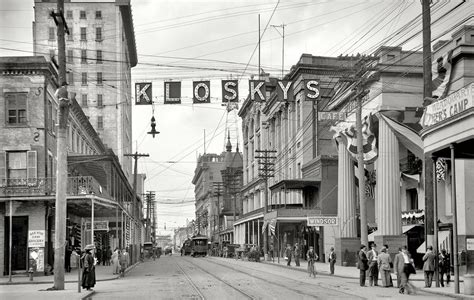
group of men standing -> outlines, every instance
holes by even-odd
[[[376,244],[371,244],[371,250],[366,251],[366,245],[361,245],[360,251],[358,255],[358,268],[360,271],[360,286],[365,286],[366,276],[369,275],[369,286],[378,286],[379,273],[380,274],[383,287],[393,287],[391,272],[392,268],[397,276],[397,286],[402,294],[406,292],[409,294],[415,292],[414,286],[409,281],[410,275],[416,273],[413,260],[406,246],[400,248],[393,261],[388,253],[388,245],[384,245],[381,249],[379,254]],[[429,246],[426,253],[423,257],[423,268],[425,279],[425,287],[431,287],[434,273],[436,256],[433,251],[433,247]],[[450,269],[449,256],[443,249],[439,257],[439,262],[440,280],[441,286],[444,286],[444,274],[447,274],[447,284],[449,284],[450,278]]]

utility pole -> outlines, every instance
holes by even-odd
[[[151,236],[152,232],[151,227],[152,229],[152,215],[154,215],[154,207],[153,203],[155,199],[155,192],[153,191],[148,191],[146,195],[147,206],[146,209],[146,237],[145,241],[150,242],[151,240]]]
[[[65,45],[65,32],[69,33],[67,27],[63,12],[64,12],[64,0],[57,0],[57,12],[50,12],[57,26],[59,82],[61,86],[57,90],[55,94],[59,102],[58,118],[57,155],[56,190],[55,207],[55,216],[54,265],[54,284],[53,289],[58,290],[64,290],[65,281],[64,272],[66,229],[67,199],[66,200],[67,180],[67,127],[70,102],[67,90],[66,76]]]
[[[282,38],[282,70],[281,79],[283,79],[284,75],[284,58],[285,40],[285,28],[287,25],[283,23],[284,24],[278,25],[271,25],[280,35]],[[276,28],[282,28],[282,33],[280,33],[280,31]]]
[[[434,218],[434,205],[433,174],[433,163],[430,155],[425,155],[423,161],[424,195],[425,193],[425,236],[426,246],[432,245],[436,257],[438,257],[438,248],[437,241],[434,245],[435,240],[434,235],[437,237],[437,232],[434,231],[434,222],[438,222]],[[424,100],[431,99],[432,95],[432,74],[431,70],[432,64],[431,39],[431,15],[430,8],[431,0],[422,0],[423,51],[423,94]],[[436,286],[439,287],[438,269],[437,266],[438,261],[436,258],[435,263],[435,278]],[[425,100],[423,104],[428,104]]]
[[[217,197],[217,229],[218,241],[220,245],[220,201],[219,197],[222,195],[223,187],[223,182],[214,182],[213,185],[213,195]]]
[[[275,150],[254,150],[259,155],[254,158],[258,159],[259,167],[259,177],[263,179],[265,184],[264,215],[268,213],[268,179],[274,176],[275,169],[274,168],[276,156],[275,155],[277,151]],[[263,235],[263,248],[265,260],[269,259],[268,258],[268,230],[266,229]]]

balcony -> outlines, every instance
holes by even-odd
[[[23,196],[47,196],[54,195],[56,190],[56,178],[51,177],[49,178],[32,178],[28,179],[24,178],[12,179],[0,179],[0,197]],[[74,196],[92,194],[92,193],[98,196],[106,198],[111,198],[105,189],[98,183],[94,177],[90,176],[77,176],[75,177],[68,177],[67,188],[66,194],[69,196]]]

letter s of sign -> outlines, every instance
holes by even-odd
[[[230,87],[236,87],[236,83],[234,82],[229,81],[224,84],[224,90],[232,94],[232,96],[226,95],[224,96],[226,100],[231,101],[235,100],[237,96],[237,92],[232,88]]]
[[[36,142],[38,142],[39,141],[40,133],[38,132],[34,132],[33,140]]]
[[[320,93],[318,88],[316,87],[319,85],[318,81],[314,80],[310,80],[306,82],[306,89],[309,91],[306,96],[311,99],[316,99],[318,98]],[[311,93],[309,92],[313,92],[313,94]]]

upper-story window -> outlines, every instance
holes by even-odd
[[[97,55],[96,62],[98,64],[102,64],[102,59],[103,61],[102,54],[102,50],[96,50],[96,57]]]
[[[5,93],[7,117],[8,124],[27,124],[27,93]]]
[[[68,26],[69,32],[69,34],[67,34],[67,40],[69,41],[73,41],[73,28],[72,26]]]
[[[87,62],[87,50],[81,50],[81,64],[86,64]]]
[[[82,78],[81,79],[82,85],[87,85],[87,72],[82,72],[82,76],[81,76]]]
[[[98,19],[102,19],[102,11],[99,10],[95,12],[95,18]]]
[[[67,50],[67,54],[66,59],[67,57],[67,63],[71,63],[72,65],[73,61],[73,50]]]
[[[103,73],[101,72],[97,72],[97,85],[102,85],[103,83]]]
[[[55,27],[49,27],[48,34],[48,40],[52,41],[56,40],[56,31]]]
[[[0,151],[0,186],[13,185],[27,185],[28,182],[27,179],[33,179],[37,177],[37,155],[36,151],[14,151],[8,152]]]
[[[87,94],[82,94],[82,105],[83,107],[87,107],[88,105],[88,101]]]
[[[97,105],[98,107],[102,107],[103,105],[103,96],[102,94],[98,94],[97,97]]]
[[[80,19],[86,19],[86,11],[80,11]]]
[[[73,11],[71,10],[67,10],[66,13],[66,18],[69,19],[73,19]]]
[[[86,29],[88,28],[84,27],[81,27],[80,30],[80,40],[82,41],[86,41],[87,39],[87,33]]]
[[[104,129],[103,116],[98,116],[97,123],[97,128],[100,130]]]
[[[73,72],[72,70],[68,70],[66,75],[67,77],[67,81],[69,85],[73,85],[74,83],[74,79]]]
[[[96,30],[96,41],[102,41],[102,29],[101,27],[97,27]]]

